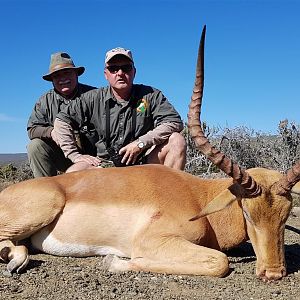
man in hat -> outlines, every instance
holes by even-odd
[[[51,55],[49,71],[42,79],[53,83],[53,88],[39,98],[34,107],[28,122],[27,129],[30,142],[27,147],[29,163],[35,177],[52,176],[57,175],[59,170],[63,172],[73,164],[69,159],[65,157],[63,152],[57,144],[53,129],[55,117],[58,113],[76,99],[81,101],[85,93],[96,88],[91,86],[85,85],[78,82],[78,77],[84,73],[85,67],[76,67],[71,57],[67,53],[59,52]],[[95,146],[90,144],[88,139],[91,132],[83,123],[86,135],[81,135],[82,139],[77,145],[79,151],[84,151],[92,155],[94,154]]]
[[[180,116],[161,91],[149,86],[133,83],[136,71],[131,51],[123,48],[116,48],[107,52],[105,59],[104,75],[108,82],[109,86],[88,92],[85,96],[85,101],[75,101],[58,114],[54,124],[54,128],[59,144],[66,156],[74,163],[67,172],[99,166],[105,159],[112,160],[116,166],[128,166],[134,164],[147,163],[162,164],[177,169],[184,169],[186,156],[186,146],[185,139],[179,132],[184,128]],[[97,156],[83,155],[78,151],[72,133],[74,129],[81,126],[84,119],[94,125],[99,137],[97,144]]]

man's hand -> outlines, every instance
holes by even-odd
[[[136,161],[138,156],[142,151],[143,150],[138,147],[138,142],[136,141],[134,141],[129,144],[125,146],[120,149],[119,154],[123,156],[121,162],[127,164],[125,165],[134,164]]]
[[[99,166],[101,163],[102,162],[100,158],[91,156],[89,155],[81,155],[77,157],[74,161],[74,163],[84,162],[85,163],[92,166]]]

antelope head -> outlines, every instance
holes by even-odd
[[[295,165],[284,175],[278,172],[261,168],[251,169],[246,171],[227,157],[217,149],[211,145],[201,126],[200,116],[204,84],[204,50],[206,26],[204,26],[202,33],[198,54],[195,83],[191,99],[188,116],[188,128],[197,148],[220,169],[234,180],[232,185],[209,203],[198,215],[191,219],[192,221],[223,209],[236,200],[240,200],[246,222],[246,229],[251,241],[257,257],[257,261],[256,272],[258,276],[265,280],[279,279],[286,275],[286,271],[284,253],[284,233],[285,223],[291,209],[292,200],[291,193],[300,179],[300,161]]]

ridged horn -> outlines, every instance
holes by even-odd
[[[247,172],[234,163],[216,148],[212,146],[206,137],[201,126],[200,115],[202,102],[204,83],[204,48],[205,42],[206,26],[204,26],[201,37],[198,53],[195,82],[190,104],[189,106],[188,121],[188,126],[191,136],[194,141],[196,146],[211,162],[228,175],[233,178],[234,181],[241,185],[244,189],[246,197],[253,197],[259,195],[261,192],[261,188]]]
[[[293,167],[289,169],[285,175],[277,182],[274,185],[275,190],[276,194],[280,195],[284,195],[291,191],[292,187],[300,180],[300,161],[298,161]]]

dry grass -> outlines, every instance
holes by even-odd
[[[10,185],[14,183],[15,182],[11,182],[7,181],[9,182],[0,182],[0,191],[1,191]]]
[[[300,159],[300,129],[299,125],[291,124],[286,120],[280,122],[278,126],[278,134],[274,135],[269,135],[261,132],[257,132],[246,127],[239,127],[231,129],[226,128],[222,129],[214,127],[210,127],[203,123],[204,132],[209,139],[212,145],[219,149],[227,156],[242,167],[246,169],[257,167],[262,167],[277,170],[284,173]],[[186,171],[195,175],[211,174],[220,172],[205,156],[197,151],[187,129],[185,129],[184,134],[188,145]]]

